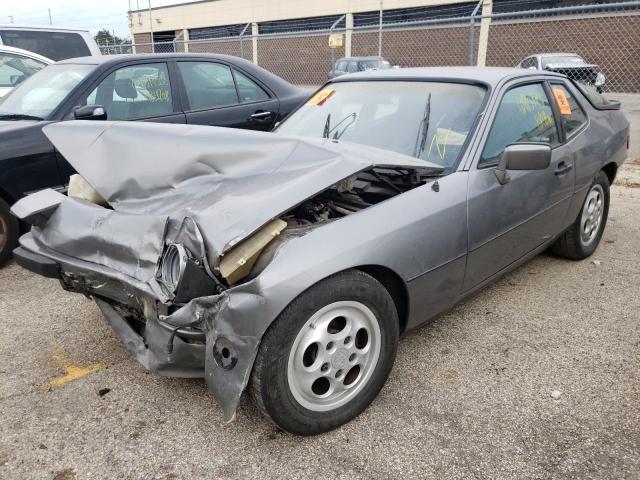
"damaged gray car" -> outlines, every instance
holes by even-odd
[[[243,391],[249,390],[259,408],[283,430],[305,435],[328,431],[354,418],[374,400],[392,370],[399,335],[429,320],[546,248],[571,259],[584,259],[595,251],[607,222],[609,187],[626,156],[629,126],[617,103],[587,95],[564,76],[548,72],[511,69],[441,68],[378,71],[340,77],[327,84],[271,134],[199,126],[100,122],[66,122],[45,127],[44,132],[80,175],[72,180],[68,198],[50,189],[30,195],[14,205],[11,212],[32,226],[14,253],[19,264],[42,275],[59,279],[64,289],[92,297],[125,346],[145,368],[163,375],[204,378],[228,422],[234,418]]]

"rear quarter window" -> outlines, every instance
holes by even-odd
[[[56,32],[40,31],[18,30],[1,30],[0,35],[4,44],[10,46],[19,48],[33,52],[44,56],[56,61],[72,58],[87,56],[92,55],[84,39],[80,34],[72,32]]]
[[[561,122],[567,137],[571,137],[576,132],[587,123],[587,116],[573,95],[564,85],[552,83],[551,88],[557,104],[560,115]]]

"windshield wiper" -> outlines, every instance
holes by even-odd
[[[430,118],[431,102],[431,93],[429,93],[423,117],[420,124],[418,137],[416,140],[416,146],[414,152],[414,157],[419,158],[424,150],[426,145],[427,138],[429,127]]]
[[[331,115],[330,112],[327,116],[324,127],[322,138],[329,138],[330,128]]]
[[[351,125],[355,122],[357,118],[357,114],[353,111],[352,113],[343,118],[340,122],[330,129],[327,136],[330,136],[331,132],[335,131],[334,136],[333,134],[333,139],[336,140],[340,139],[341,137]],[[338,127],[348,120],[352,120],[345,125],[341,131],[338,130]]]
[[[0,120],[45,120],[41,117],[24,114],[0,114]]]

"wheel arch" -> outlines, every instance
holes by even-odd
[[[0,188],[0,198],[1,198],[10,206],[15,202],[14,198],[5,190],[1,187]]]
[[[602,167],[602,171],[607,175],[609,182],[610,185],[612,185],[616,177],[617,173],[618,167],[617,163],[613,162],[610,162]]]
[[[371,276],[383,285],[392,298],[398,314],[400,334],[404,332],[407,326],[409,310],[409,295],[406,283],[396,272],[389,268],[384,266],[371,264],[373,265],[364,265],[353,267],[353,269],[361,271]]]

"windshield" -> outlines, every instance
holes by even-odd
[[[542,67],[545,68],[551,65],[563,65],[567,64],[572,65],[583,65],[586,63],[585,60],[578,56],[554,56],[550,57],[543,57],[541,61],[542,63]]]
[[[44,63],[25,56],[8,53],[0,52],[0,87],[13,87],[47,65]]]
[[[7,115],[18,115],[45,118],[54,111],[67,96],[96,66],[89,65],[59,64],[48,66],[25,80],[0,101],[0,116]]]
[[[450,83],[387,81],[369,81],[365,82],[341,82],[327,85],[279,126],[276,133],[300,136],[322,137],[362,144],[393,151],[429,161],[445,167],[455,165],[480,109],[486,92],[481,86]]]
[[[364,71],[378,69],[387,69],[392,67],[389,62],[385,60],[363,60],[358,62],[358,71]]]

